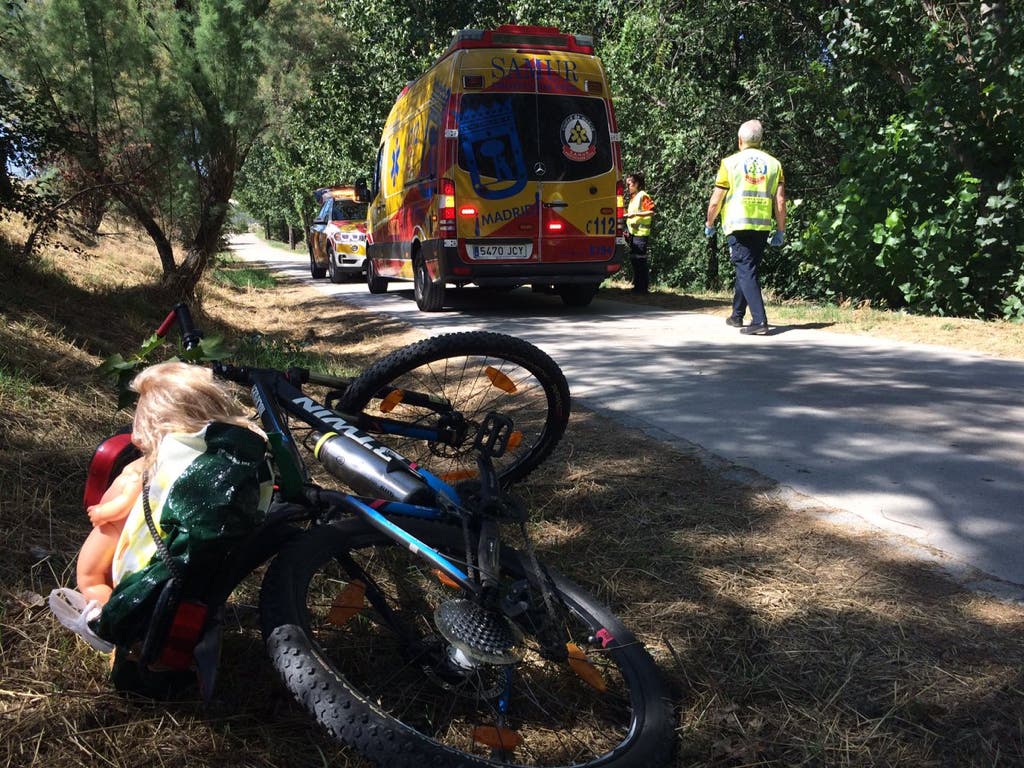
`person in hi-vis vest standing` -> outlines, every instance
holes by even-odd
[[[635,172],[626,177],[627,190],[630,197],[625,218],[629,238],[631,262],[633,267],[634,281],[633,293],[647,293],[649,289],[649,268],[647,258],[647,245],[650,234],[655,205],[653,200],[644,189],[645,181],[643,173]]]
[[[738,133],[738,152],[722,160],[706,214],[705,236],[709,238],[715,234],[715,220],[721,212],[722,231],[726,236],[736,273],[732,313],[726,322],[744,334],[765,335],[769,329],[758,276],[758,268],[768,244],[778,247],[784,243],[786,218],[784,178],[782,167],[778,160],[760,149],[763,136],[763,125],[755,119],[741,124]],[[743,328],[743,318],[749,306],[752,318],[751,324]]]

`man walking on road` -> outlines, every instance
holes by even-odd
[[[763,136],[763,125],[755,119],[741,124],[738,133],[738,152],[722,160],[706,213],[705,236],[709,238],[715,234],[715,220],[721,211],[722,230],[726,237],[736,274],[732,313],[726,322],[744,334],[763,335],[768,334],[768,324],[758,276],[758,269],[767,245],[781,246],[784,241],[786,219],[784,177],[780,162],[760,149]],[[752,318],[751,325],[743,327],[743,319],[749,305]]]

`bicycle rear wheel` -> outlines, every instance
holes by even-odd
[[[563,435],[569,417],[570,399],[568,385],[558,365],[544,352],[522,339],[489,332],[467,332],[437,336],[411,345],[383,357],[353,380],[338,402],[338,408],[347,413],[363,412],[370,416],[383,416],[411,424],[448,427],[462,436],[452,444],[391,435],[386,442],[398,452],[452,483],[476,476],[476,452],[472,446],[478,427],[490,411],[510,417],[515,425],[508,451],[493,461],[500,482],[507,485],[525,477],[549,455]],[[400,398],[407,391],[431,396],[435,405]],[[438,401],[447,404],[441,411],[435,406]]]
[[[502,615],[521,632],[522,654],[518,661],[493,664],[458,657],[440,627],[442,611],[466,605],[458,589],[449,585],[418,558],[355,519],[313,529],[282,552],[267,571],[261,595],[262,630],[274,664],[293,695],[337,738],[379,764],[394,768],[433,766],[602,766],[606,768],[656,768],[670,761],[674,740],[672,712],[667,693],[653,660],[625,627],[593,597],[561,576],[551,573],[546,599],[529,558],[509,548],[503,548]],[[455,560],[464,549],[462,530],[438,523],[414,522],[408,529]],[[552,633],[573,656],[554,659]]]

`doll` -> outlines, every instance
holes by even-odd
[[[86,510],[93,526],[79,553],[76,572],[78,590],[58,589],[50,594],[50,607],[59,620],[99,650],[111,651],[112,645],[96,635],[89,625],[98,618],[121,580],[149,566],[157,547],[144,519],[142,497],[143,483],[147,483],[152,514],[159,530],[160,514],[178,479],[197,458],[207,452],[206,434],[215,423],[218,436],[226,428],[242,429],[256,445],[255,454],[263,450],[263,434],[248,420],[229,392],[213,378],[210,369],[178,362],[153,365],[136,376],[130,387],[139,394],[132,430],[132,442],[143,455],[126,466],[98,502]],[[193,507],[203,502],[192,498]]]

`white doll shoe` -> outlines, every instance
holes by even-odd
[[[102,608],[96,600],[87,601],[83,595],[74,589],[66,588],[59,588],[51,591],[48,602],[51,611],[62,625],[79,635],[96,650],[106,653],[113,651],[114,645],[97,636],[89,627],[88,622],[98,616]]]

